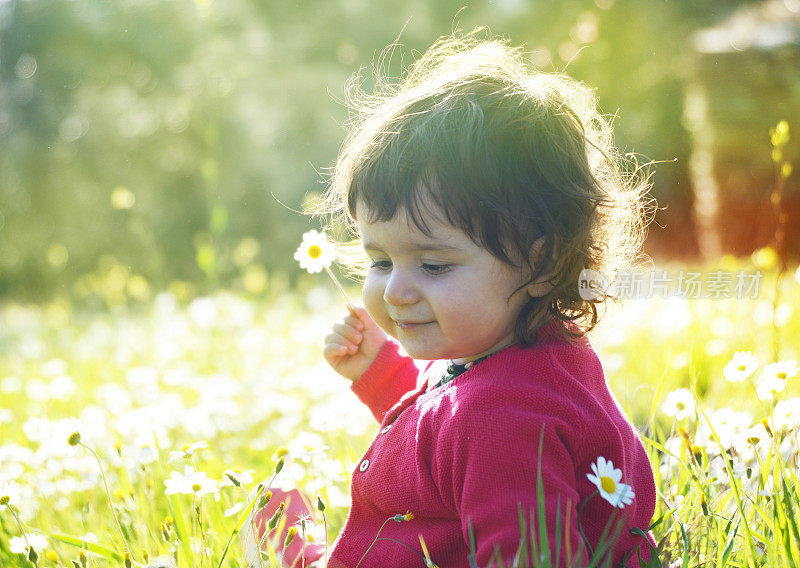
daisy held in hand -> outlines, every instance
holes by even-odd
[[[336,252],[335,247],[327,238],[325,231],[310,230],[303,235],[303,240],[294,255],[295,260],[299,262],[301,268],[305,269],[310,273],[315,273],[325,270],[338,288],[344,299],[348,309],[352,314],[353,308],[346,293],[336,277],[331,270],[330,267],[336,257]]]
[[[300,245],[295,253],[294,257],[299,263],[301,268],[305,269],[310,273],[316,273],[328,268],[332,264],[335,259],[335,246],[328,240],[324,231],[319,232],[315,230],[310,230],[304,234]]]

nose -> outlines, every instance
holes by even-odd
[[[383,297],[385,302],[390,305],[397,306],[408,305],[416,303],[419,299],[419,292],[413,282],[413,278],[400,269],[394,268],[388,278]]]

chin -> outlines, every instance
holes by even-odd
[[[428,346],[416,346],[412,344],[404,344],[399,338],[398,341],[408,355],[415,359],[430,361],[449,359],[454,359],[459,356],[445,349],[433,349]]]
[[[416,350],[407,348],[403,346],[404,351],[411,357],[415,359],[424,360],[434,360],[440,358],[433,355],[429,352],[422,350]]]
[[[427,360],[435,360],[445,358],[429,348],[420,347],[412,345],[404,344],[401,340],[396,338],[407,354],[414,359]]]

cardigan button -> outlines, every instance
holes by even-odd
[[[390,424],[386,426],[381,430],[381,433],[384,434],[389,431],[392,425]]]
[[[368,459],[364,459],[361,463],[359,467],[359,470],[362,472],[366,471],[369,466],[370,463]]]

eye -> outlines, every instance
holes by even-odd
[[[392,265],[391,261],[387,260],[383,260],[372,259],[370,262],[370,269],[375,269],[381,271],[386,271],[391,269]]]
[[[453,266],[449,264],[441,264],[423,263],[421,266],[423,270],[427,273],[431,275],[439,275],[449,271]]]

